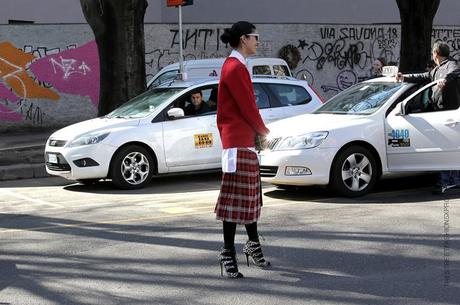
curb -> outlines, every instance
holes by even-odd
[[[33,164],[20,164],[8,165],[0,166],[0,181],[8,180],[23,179],[36,178],[51,177],[46,171],[44,163],[35,163]]]

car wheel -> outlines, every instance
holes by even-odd
[[[116,153],[112,161],[110,170],[112,182],[115,186],[122,189],[138,189],[143,187],[149,183],[154,173],[155,161],[147,149],[137,145],[131,145],[123,148]]]
[[[92,185],[97,183],[100,179],[78,179],[77,182],[84,185]]]
[[[331,188],[339,194],[348,197],[352,197],[361,196],[369,192],[374,186],[377,180],[378,172],[376,160],[373,154],[367,149],[361,146],[351,146],[338,153],[331,168],[330,183]]]

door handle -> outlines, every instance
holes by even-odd
[[[445,121],[444,124],[446,126],[453,127],[457,126],[460,122],[453,119],[449,119]]]

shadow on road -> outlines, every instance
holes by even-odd
[[[460,188],[451,189],[446,193],[442,195],[432,195],[432,187],[436,180],[436,175],[422,175],[415,177],[396,178],[383,180],[378,182],[374,191],[364,196],[352,198],[338,197],[330,190],[325,187],[307,186],[309,187],[291,187],[279,188],[264,192],[264,195],[273,198],[297,201],[313,201],[317,200],[321,202],[343,204],[383,203],[384,204],[395,204],[426,201],[435,201],[449,199],[456,199],[460,198]]]
[[[202,173],[174,175],[154,177],[148,185],[142,189],[132,190],[126,190],[118,189],[109,181],[101,181],[95,184],[89,185],[84,185],[76,182],[70,185],[65,186],[64,189],[69,191],[100,194],[161,194],[179,192],[197,192],[215,190],[220,189],[221,177],[221,172],[210,172],[208,173]]]
[[[139,290],[154,286],[163,289],[174,289],[175,293],[164,294],[162,301],[154,296],[149,296],[149,304],[183,304],[188,296],[203,293],[248,295],[275,300],[285,299],[297,304],[312,300],[321,303],[368,305],[373,304],[388,304],[401,300],[400,304],[422,304],[417,301],[424,300],[423,304],[454,304],[460,297],[460,292],[454,289],[458,282],[453,276],[451,288],[442,286],[442,268],[444,259],[441,252],[438,257],[412,256],[403,254],[398,251],[369,253],[365,248],[345,251],[339,247],[304,247],[318,240],[341,244],[350,240],[365,242],[391,249],[398,245],[401,249],[423,245],[431,251],[439,251],[441,240],[439,234],[415,234],[410,236],[383,232],[311,231],[290,230],[283,227],[264,232],[271,238],[264,246],[265,254],[270,257],[274,266],[266,275],[253,276],[258,272],[253,266],[249,268],[240,263],[245,279],[238,281],[221,280],[216,255],[221,243],[211,237],[220,234],[220,228],[204,228],[197,219],[195,224],[186,227],[92,223],[92,224],[62,218],[27,215],[35,231],[70,240],[65,248],[55,248],[56,239],[42,239],[40,248],[19,250],[9,250],[8,241],[2,238],[2,256],[9,257],[1,261],[0,288],[13,287],[37,298],[59,304],[113,304],[114,298],[121,304],[147,304],[145,299],[116,296],[114,287],[132,286]],[[107,251],[90,251],[123,244],[130,244],[132,253],[141,248],[151,254],[140,256]],[[0,221],[2,229],[20,229],[24,227],[13,221]],[[50,281],[61,281],[63,290],[48,286]],[[452,260],[450,267],[452,272],[460,270],[459,262]],[[103,285],[82,289],[82,283],[97,283]],[[282,240],[298,240],[293,244],[286,245]],[[458,250],[459,243],[452,243],[451,250]],[[187,238],[185,234],[195,234],[201,238]],[[204,299],[193,304],[210,304]],[[74,289],[72,283],[77,281],[79,289]],[[452,240],[458,240],[459,235],[451,235]],[[156,252],[168,253],[165,257]],[[44,251],[49,246],[53,251]],[[15,264],[24,267],[16,269]],[[11,274],[13,279],[7,280]]]

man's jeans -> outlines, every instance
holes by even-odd
[[[460,184],[460,171],[441,171],[439,174],[438,178],[437,185],[444,186],[450,185],[449,186],[455,185],[459,186]]]

